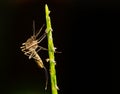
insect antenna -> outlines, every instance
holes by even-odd
[[[35,21],[33,19],[33,36],[35,36]]]

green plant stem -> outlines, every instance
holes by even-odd
[[[51,85],[52,94],[58,94],[58,92],[57,89],[58,91],[57,82],[56,76],[55,63],[54,49],[53,39],[52,37],[52,33],[51,20],[49,14],[50,12],[48,8],[47,3],[45,6],[46,20],[46,24],[47,28],[46,29],[47,33],[48,45],[48,51],[49,57],[50,67],[50,71]]]

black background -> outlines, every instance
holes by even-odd
[[[112,93],[115,94],[113,93],[118,93],[119,92],[119,88],[120,80],[119,82],[120,76],[119,75],[120,71],[120,67],[119,69],[120,63],[119,65],[120,59],[119,60],[120,56],[119,52],[120,54],[120,48],[119,50],[120,46],[119,42],[120,44],[120,40],[118,37],[117,39],[115,38],[113,39],[112,40]]]
[[[33,60],[29,60],[28,57],[23,54],[20,49],[21,44],[27,40],[32,34],[32,22],[34,18],[36,25],[36,30],[39,30],[41,26],[45,23],[45,12],[44,7],[47,2],[49,8],[51,12],[50,14],[53,31],[53,36],[55,48],[57,46],[57,50],[63,52],[60,54],[55,53],[55,58],[57,63],[56,68],[57,75],[58,85],[60,89],[58,94],[65,94],[70,92],[70,94],[74,94],[78,92],[82,94],[90,93],[94,93],[96,90],[96,36],[96,32],[101,29],[96,28],[97,21],[103,22],[101,20],[95,18],[101,18],[103,21],[102,16],[104,16],[104,8],[99,7],[101,6],[96,7],[96,2],[87,0],[81,2],[76,0],[77,1],[67,0],[68,1],[61,0],[57,1],[51,0],[49,2],[41,0],[37,1],[31,0],[21,0],[13,1],[6,2],[1,1],[0,16],[0,44],[1,42],[0,51],[0,72],[1,76],[0,79],[1,87],[0,87],[2,94],[28,94],[25,92],[29,92],[29,94],[50,94],[50,82],[49,80],[48,90],[44,91],[45,80],[44,71],[43,69],[38,68],[37,64]],[[47,51],[40,51],[39,54],[43,60],[44,63],[49,72],[49,64],[44,59],[48,58]],[[47,48],[47,43],[46,38],[40,45]],[[45,28],[44,29],[42,32],[44,32]]]
[[[101,85],[102,91],[104,88],[104,92],[106,90],[107,92],[109,91],[113,93],[111,94],[119,93],[119,88],[120,80],[119,82],[120,77],[119,76],[120,70],[119,66],[120,66],[119,62],[120,62],[119,56],[120,56],[120,38],[119,34],[120,28],[119,29],[120,15],[120,2],[116,0],[115,1],[103,2],[100,4],[98,4],[96,13],[97,15],[97,31],[99,31],[98,34],[98,43],[100,54],[97,56],[100,56],[98,60],[101,62],[103,61],[102,65],[101,65],[103,72],[102,77],[100,78],[103,83],[103,85]],[[111,65],[111,54],[108,54],[112,52],[112,66]],[[110,87],[107,91],[106,88],[109,83]],[[107,75],[112,76],[110,79]],[[111,43],[112,45],[112,50],[111,47]],[[112,71],[112,75],[110,74],[111,72]],[[110,69],[112,68],[112,70]]]

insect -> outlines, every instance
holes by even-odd
[[[47,49],[43,47],[38,45],[46,36],[46,32],[47,33],[46,31],[38,40],[37,38],[44,26],[45,25],[42,26],[37,34],[35,34],[35,21],[33,21],[33,35],[29,38],[28,38],[26,42],[22,43],[22,46],[20,47],[22,52],[24,52],[25,55],[29,57],[29,59],[33,58],[35,60],[39,67],[44,69],[45,70],[46,82],[45,91],[47,89],[48,79],[48,75],[46,67],[45,67],[41,58],[38,54],[37,52],[41,50],[47,50]]]

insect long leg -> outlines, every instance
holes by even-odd
[[[38,39],[38,43],[40,43],[46,36],[46,32]]]
[[[34,57],[34,52],[28,51],[24,53],[27,57],[28,55],[30,60],[32,58]]]
[[[34,52],[31,52],[30,56],[29,54],[29,59],[34,58],[35,58],[35,56]]]
[[[37,51],[38,53],[39,49],[42,50],[48,50],[48,49],[41,46],[37,46],[39,47],[38,51]],[[55,53],[63,53],[61,52],[54,50]]]
[[[36,57],[35,61],[37,62],[38,66],[44,69],[45,71],[46,84],[45,85],[45,91],[47,89],[48,79],[48,74],[47,70],[42,61],[42,60],[38,54],[35,54],[35,59]],[[38,52],[33,52],[36,53]]]
[[[38,52],[43,49],[39,48],[39,49],[35,51]]]
[[[40,33],[45,25],[46,24],[43,24],[39,31],[35,36],[37,37]]]
[[[47,90],[48,80],[48,73],[46,67],[43,67],[45,71],[46,82],[45,86],[45,90]]]
[[[38,49],[44,50],[48,50],[48,49],[41,46],[37,46],[40,48]]]
[[[24,53],[26,56],[30,56],[30,53]]]
[[[46,82],[45,85],[45,90],[47,90],[48,80],[48,73],[46,68],[41,61],[42,60],[36,60],[36,61],[38,65],[39,66],[44,69],[45,73]]]
[[[39,52],[41,50],[48,50],[48,49],[41,46],[37,46],[40,48],[35,52]]]

